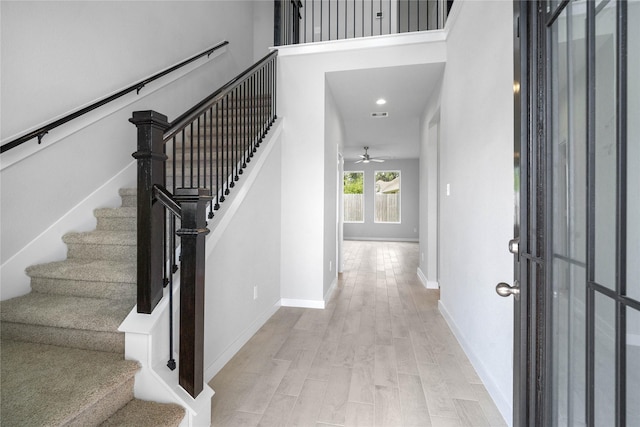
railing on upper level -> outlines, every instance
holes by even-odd
[[[73,120],[105,105],[125,95],[134,91],[138,93],[148,84],[165,76],[191,63],[196,60],[205,56],[209,56],[215,51],[227,45],[229,41],[223,41],[173,66],[155,74],[152,76],[133,84],[126,88],[114,94],[101,99],[90,105],[49,123],[20,137],[12,140],[4,144],[0,147],[0,153],[3,153],[24,143],[37,137],[38,145],[42,142],[43,137],[50,131]]]
[[[280,0],[275,2],[274,19],[274,42],[275,46],[345,39],[438,29],[443,28],[454,0]]]
[[[169,312],[172,317],[173,274],[178,270],[176,259],[180,259],[180,307],[179,384],[195,398],[203,388],[204,304],[204,279],[205,275],[204,238],[207,233],[205,216],[212,218],[239,179],[276,118],[276,52],[275,50],[169,124],[166,116],[154,111],[134,112],[131,122],[138,127],[138,149],[134,156],[138,161],[137,235],[138,313],[151,313],[162,297],[164,287],[169,286]],[[174,369],[172,332],[170,330],[169,368]],[[180,254],[176,257],[176,235],[181,237]],[[173,318],[169,326],[173,329]]]

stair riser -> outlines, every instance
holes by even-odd
[[[109,394],[103,397],[92,405],[88,407],[80,414],[64,426],[75,427],[96,426],[101,424],[114,414],[121,408],[134,398],[133,392],[134,388],[135,377],[132,378],[111,390]]]
[[[75,243],[67,243],[68,251],[67,258],[84,259],[100,259],[118,261],[131,261],[135,262],[137,254],[137,246],[125,245],[90,244]]]
[[[137,217],[97,217],[97,230],[124,231],[137,231]]]
[[[124,353],[124,334],[117,332],[108,332],[61,328],[46,326],[32,325],[3,321],[0,329],[3,339],[12,339],[18,341],[22,341],[76,348],[117,353]]]
[[[137,195],[121,195],[122,202],[122,206],[125,207],[135,207],[137,202]]]
[[[136,299],[137,291],[136,284],[132,283],[102,282],[91,282],[49,278],[41,277],[31,277],[31,286],[33,291],[50,294],[74,296],[91,298],[118,299],[122,299],[132,301]]]

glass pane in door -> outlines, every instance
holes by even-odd
[[[626,354],[627,360],[626,375],[627,411],[626,413],[628,426],[640,426],[640,312],[632,309],[627,309],[627,333]]]
[[[628,12],[627,41],[627,127],[627,248],[627,295],[640,301],[640,249],[640,199],[640,78],[640,24],[640,2],[636,1],[627,2]],[[636,407],[640,407],[640,400],[636,400]]]
[[[596,426],[615,426],[615,320],[615,302],[607,296],[596,292],[594,321],[595,325],[594,358],[594,417]]]
[[[616,2],[602,1],[596,5],[595,30],[595,133],[595,259],[594,271],[596,283],[611,289],[615,289],[616,221],[616,68]]]
[[[552,277],[552,332],[553,360],[552,364],[553,398],[552,418],[555,425],[585,426],[586,323],[585,318],[586,290],[586,118],[587,75],[586,70],[585,10],[584,2],[571,2],[551,28],[552,46],[551,76],[552,126],[551,146],[552,154],[552,242],[553,254]]]

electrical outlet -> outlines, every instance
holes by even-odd
[[[332,270],[332,261],[329,261],[329,269],[331,273]]]
[[[446,196],[450,196],[451,192],[451,188],[449,183],[447,183],[446,186]]]
[[[258,296],[258,289],[257,285],[254,285],[254,291],[253,296],[254,300],[257,300]]]

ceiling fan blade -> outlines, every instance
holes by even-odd
[[[364,159],[367,157],[364,155],[359,155],[360,158]]]
[[[364,161],[362,160],[358,160],[358,161],[353,162],[355,163],[360,163]]]
[[[381,163],[385,161],[386,160],[382,159],[371,158],[370,161],[377,162]]]

